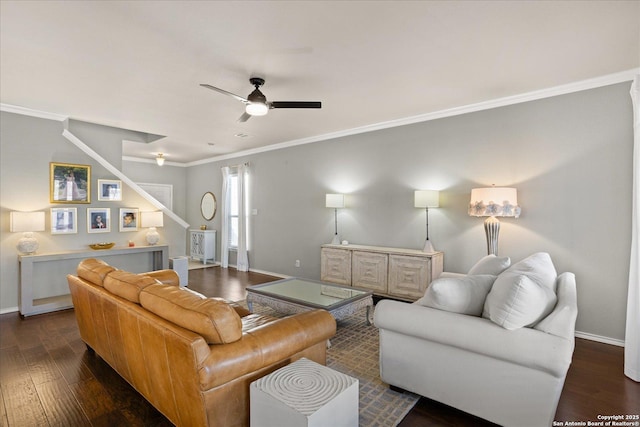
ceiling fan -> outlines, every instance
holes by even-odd
[[[240,96],[208,84],[200,84],[200,86],[207,88],[232,97],[237,100],[242,101],[245,105],[245,111],[238,120],[238,122],[246,122],[252,116],[259,116],[266,115],[270,109],[285,108],[310,108],[317,109],[321,108],[321,102],[315,101],[277,101],[267,102],[266,96],[258,89],[265,83],[264,79],[257,77],[253,77],[248,80],[256,88],[245,98]]]

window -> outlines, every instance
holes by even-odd
[[[238,245],[238,236],[239,214],[238,184],[238,175],[236,173],[229,176],[229,207],[228,211],[230,228],[229,235],[229,248],[237,249]]]

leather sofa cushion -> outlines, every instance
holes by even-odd
[[[150,285],[158,283],[154,278],[141,274],[137,274],[119,270],[110,273],[104,280],[104,288],[112,293],[135,303],[140,303],[140,291]]]
[[[116,270],[116,268],[110,266],[105,262],[98,259],[90,258],[81,261],[77,269],[77,274],[79,277],[96,285],[103,286],[103,281],[108,274]]]
[[[185,288],[158,284],[154,284],[144,288],[140,293],[140,302],[143,307],[157,315],[178,325],[201,335],[208,344],[225,344],[237,341],[242,338],[242,321],[236,311],[232,306],[221,300],[213,298],[208,298],[198,293]]]

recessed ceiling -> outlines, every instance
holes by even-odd
[[[1,1],[0,6],[0,101],[5,104],[54,113],[85,121],[166,136],[151,143],[124,142],[124,156],[153,159],[158,151],[165,153],[168,161],[185,163],[356,128],[548,88],[640,67],[640,1],[291,1],[105,1],[101,2],[41,1]],[[261,89],[269,100],[322,101],[322,110],[271,110],[268,115],[237,123],[244,106],[237,100],[201,87],[203,82],[245,97],[252,91],[250,76],[264,77],[266,83]]]

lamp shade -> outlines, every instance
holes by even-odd
[[[163,165],[165,161],[164,154],[159,152],[156,158],[156,162],[158,166],[162,166]]]
[[[414,194],[414,206],[417,208],[434,208],[439,207],[439,191],[433,190],[417,190]]]
[[[329,208],[345,208],[344,194],[326,194],[326,207]]]
[[[45,212],[10,212],[10,232],[22,232],[45,231]]]
[[[154,227],[163,227],[163,212],[159,211],[153,212],[141,212],[141,227],[145,228]]]
[[[485,188],[472,188],[468,214],[471,216],[481,217],[488,216],[514,217],[519,218],[521,211],[517,199],[517,188],[495,187],[489,187]]]

